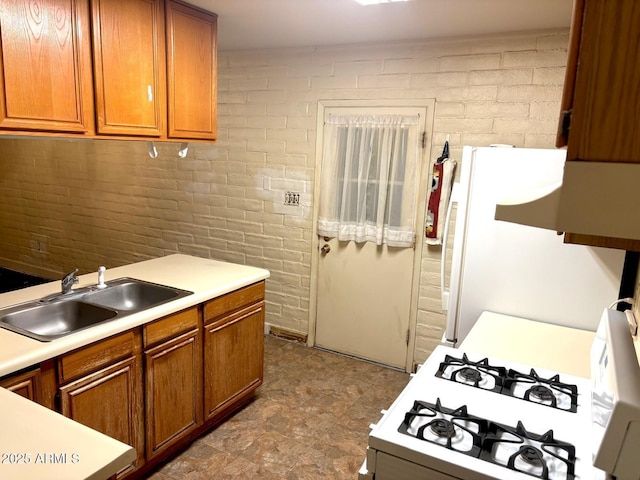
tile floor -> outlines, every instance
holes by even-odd
[[[265,377],[263,385],[258,389],[256,399],[216,428],[194,442],[184,451],[149,476],[147,480],[216,480],[239,479],[289,480],[344,479],[355,480],[365,454],[369,425],[377,421],[381,409],[388,408],[409,379],[408,374],[268,336],[265,340]]]

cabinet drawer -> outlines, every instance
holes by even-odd
[[[60,383],[64,383],[96,370],[104,367],[116,361],[130,356],[140,350],[139,341],[139,329],[131,330],[69,353],[59,358],[58,363],[58,377]]]
[[[229,314],[251,304],[255,303],[264,299],[265,291],[265,285],[263,280],[261,282],[247,286],[239,290],[224,295],[206,303],[204,307],[204,319],[205,323],[215,319],[220,316]]]
[[[194,307],[147,324],[143,328],[143,340],[145,348],[193,329],[198,326],[198,308]]]

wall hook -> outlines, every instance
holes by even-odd
[[[188,153],[188,147],[189,147],[188,143],[184,142],[185,143],[181,143],[180,148],[178,154],[180,158],[186,158],[186,157]]]
[[[154,142],[147,142],[148,153],[151,159],[152,158],[157,158],[158,154],[158,152]]]

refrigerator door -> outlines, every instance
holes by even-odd
[[[624,251],[568,244],[563,244],[563,237],[555,232],[538,228],[494,220],[497,201],[525,188],[542,188],[561,181],[566,152],[561,150],[464,147],[460,185],[460,191],[453,248],[448,312],[445,336],[448,341],[460,343],[483,311],[490,311],[569,327],[595,331],[603,308],[617,299],[624,258]]]

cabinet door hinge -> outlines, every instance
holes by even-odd
[[[407,328],[406,335],[406,345],[409,346],[410,332],[409,328],[408,330]]]

